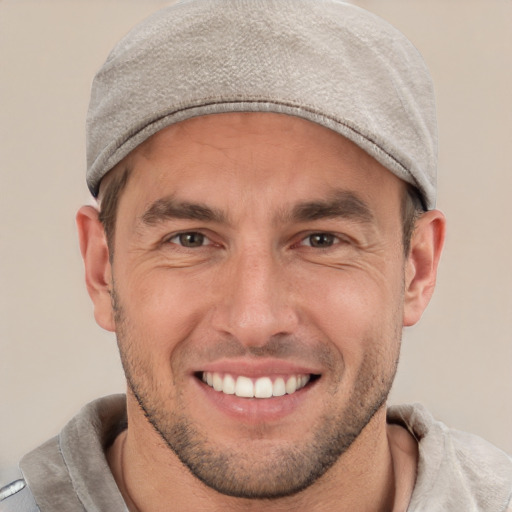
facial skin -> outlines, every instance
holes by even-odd
[[[169,476],[186,473],[178,459],[194,474],[193,485],[228,496],[249,499],[274,499],[337,481],[332,476],[358,472],[372,476],[371,464],[389,477],[389,450],[386,443],[385,402],[396,371],[402,326],[416,323],[431,295],[444,232],[444,220],[439,212],[428,212],[419,220],[409,257],[403,256],[401,206],[405,184],[352,143],[325,128],[297,118],[275,114],[220,114],[192,119],[162,130],[132,153],[125,164],[133,170],[118,207],[113,263],[109,263],[108,250],[95,210],[83,207],[78,217],[88,285],[99,325],[116,332],[127,381],[129,426],[126,442],[133,454],[147,452],[155,465],[165,465]],[[201,379],[216,377],[246,377],[260,385],[299,376],[310,380],[303,388],[280,397],[245,398],[215,390]]]

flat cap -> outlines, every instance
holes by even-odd
[[[329,128],[351,140],[400,178],[418,189],[426,208],[434,208],[436,192],[437,134],[434,94],[430,75],[418,51],[400,32],[378,17],[354,5],[337,0],[185,0],[157,12],[137,26],[116,45],[94,79],[87,123],[87,182],[92,194],[97,196],[102,177],[142,142],[164,127],[192,117],[225,112],[273,112],[298,116]]]

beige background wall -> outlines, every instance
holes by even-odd
[[[84,122],[91,79],[113,43],[140,19],[165,3],[152,0],[43,0],[0,0],[0,481],[8,478],[20,455],[57,432],[82,404],[100,395],[123,390],[123,382],[113,337],[96,327],[82,277],[83,272],[77,246],[73,215],[80,204],[89,200],[84,181]],[[384,16],[408,35],[425,56],[435,79],[439,109],[440,143],[439,205],[449,219],[449,233],[436,294],[420,325],[406,332],[401,366],[391,401],[422,401],[451,426],[475,432],[512,453],[512,237],[510,203],[512,188],[512,30],[512,2],[508,0],[363,0],[354,2]]]

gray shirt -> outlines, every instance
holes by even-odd
[[[123,512],[127,509],[106,460],[105,451],[119,432],[126,428],[125,395],[114,395],[99,399],[89,404],[65,426],[61,433],[24,457],[20,462],[21,478],[0,490],[0,512]],[[512,458],[477,436],[454,430],[435,420],[422,405],[403,405],[390,407],[388,411],[388,422],[404,426],[419,442],[419,458],[417,479],[408,512],[512,512]]]

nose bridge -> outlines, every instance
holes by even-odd
[[[236,337],[240,343],[247,345],[263,345],[273,336],[280,334],[290,334],[294,329],[297,323],[297,317],[293,307],[291,294],[282,262],[272,249],[251,246],[243,248],[229,263],[230,267],[226,273],[228,282],[222,283],[225,293],[216,309],[216,327]]]

